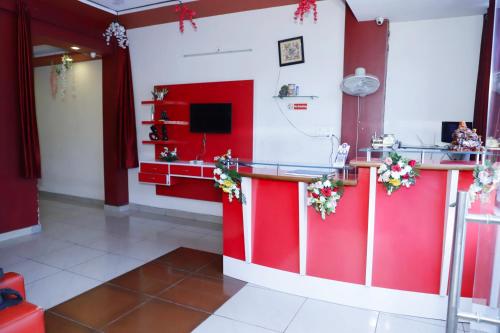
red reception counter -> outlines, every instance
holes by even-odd
[[[472,182],[473,165],[423,164],[416,185],[408,189],[403,188],[389,196],[377,179],[378,162],[352,162],[358,168],[357,180],[345,182],[345,190],[336,211],[325,220],[311,207],[307,206],[307,183],[312,179],[268,172],[264,169],[242,170],[242,191],[247,199],[245,205],[223,199],[223,238],[224,274],[259,285],[286,292],[352,306],[388,312],[445,319],[455,208],[449,205],[455,201],[457,190],[467,190]],[[477,229],[471,224],[467,230],[467,238],[462,295],[465,303],[471,299],[476,258]],[[493,197],[490,204],[476,202],[470,212],[492,213]]]

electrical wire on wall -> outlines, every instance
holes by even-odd
[[[338,146],[340,146],[340,140],[335,134],[331,133],[328,135],[316,135],[310,134],[300,128],[293,123],[286,114],[283,110],[278,100],[275,99],[276,106],[282,115],[292,128],[294,129],[299,133],[307,137],[312,138],[329,138],[331,146],[329,157],[329,162],[331,167],[333,168],[334,161],[336,158],[336,155],[334,159],[334,150],[335,139],[337,142]],[[281,67],[279,70],[275,88],[275,91],[278,91],[279,84],[281,76]]]

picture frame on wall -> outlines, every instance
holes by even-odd
[[[298,64],[305,63],[303,38],[301,35],[300,37],[296,37],[282,40],[278,41],[280,67]]]

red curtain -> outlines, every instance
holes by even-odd
[[[118,132],[119,138],[118,143],[119,163],[122,168],[134,168],[138,167],[137,137],[136,132],[135,109],[134,105],[133,86],[129,48],[123,49],[116,46],[118,71],[118,101],[117,105],[118,109]]]
[[[27,10],[26,5],[23,1],[18,0],[18,41],[17,45],[18,75],[19,109],[21,128],[22,162],[22,175],[28,179],[35,179],[41,177],[41,160],[37,125],[35,104],[34,85],[32,61],[32,49],[30,23],[30,18]]]
[[[485,142],[487,131],[488,108],[489,102],[489,96],[490,86],[489,88],[491,66],[492,54],[493,35],[495,8],[495,0],[490,0],[489,8],[487,14],[484,15],[480,57],[476,90],[476,94],[473,124],[477,131],[482,137]]]

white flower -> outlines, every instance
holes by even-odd
[[[379,175],[380,174],[386,171],[387,169],[387,168],[386,164],[382,164],[382,166],[381,164],[378,170]]]
[[[323,183],[324,187],[331,187],[332,184],[331,184],[330,180],[327,180]]]
[[[228,178],[227,175],[222,173],[220,176],[221,179],[223,180]]]
[[[389,164],[387,165],[392,165],[393,161],[390,157],[387,157],[384,161],[384,163]]]
[[[395,179],[399,179],[400,177],[400,173],[395,171],[391,171],[390,176],[391,174],[391,177]]]
[[[216,175],[220,175],[222,174],[222,170],[219,168],[215,168],[213,172],[215,176]]]

